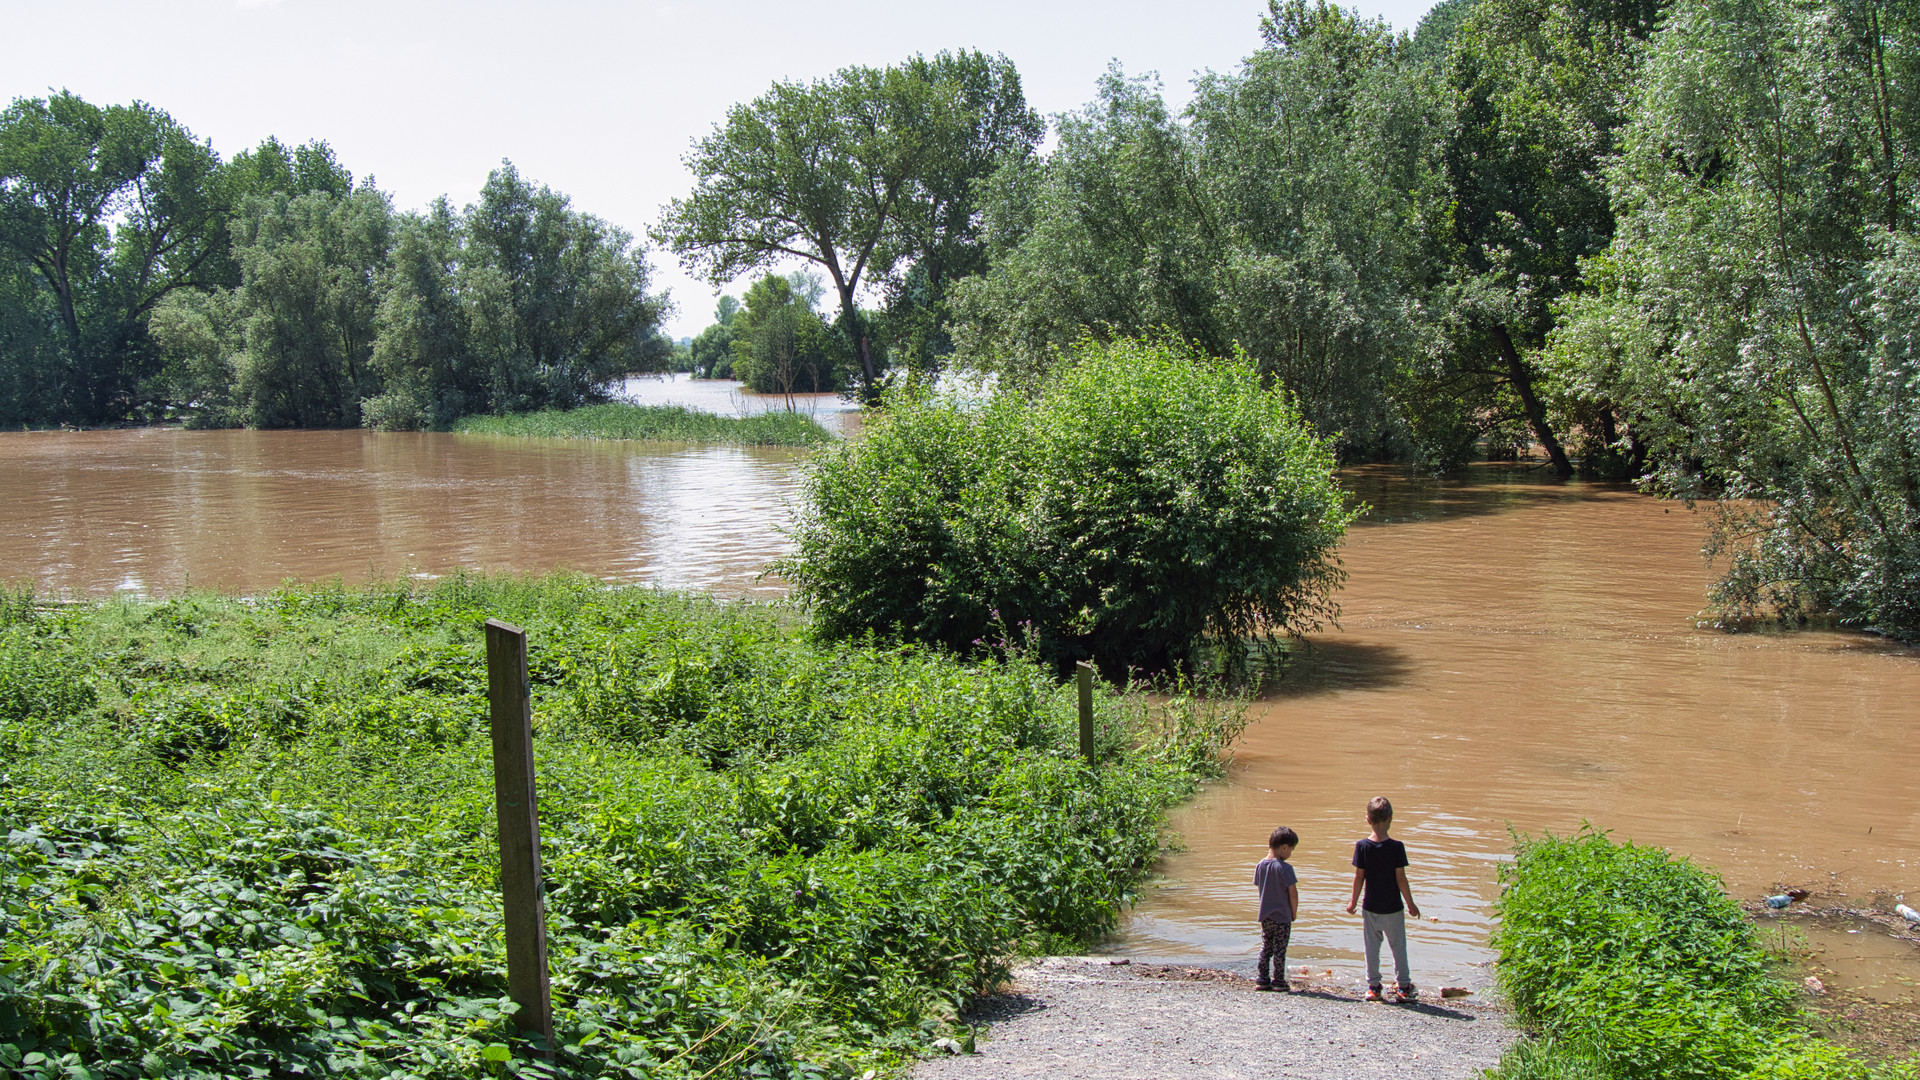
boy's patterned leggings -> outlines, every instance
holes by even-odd
[[[1286,981],[1286,952],[1290,939],[1291,923],[1270,919],[1262,919],[1261,924],[1263,935],[1263,943],[1257,967],[1257,980],[1262,983]],[[1273,977],[1269,977],[1270,969]]]

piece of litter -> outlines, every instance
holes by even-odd
[[[1803,987],[1811,994],[1819,995],[1825,993],[1825,987],[1822,981],[1814,976],[1810,975],[1802,980]]]
[[[1463,987],[1448,986],[1450,987],[1442,987],[1440,991],[1441,997],[1446,999],[1469,996],[1473,993],[1470,989]]]
[[[1129,958],[1117,958],[1109,961],[1110,966],[1123,966],[1130,965],[1131,962]]]

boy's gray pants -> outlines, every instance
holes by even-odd
[[[1388,913],[1378,913],[1362,909],[1364,946],[1369,986],[1382,986],[1380,974],[1380,947],[1383,936],[1392,951],[1399,986],[1405,990],[1414,987],[1407,955],[1404,910]]]

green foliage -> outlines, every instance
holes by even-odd
[[[563,410],[549,410],[500,416],[468,416],[452,424],[452,430],[463,433],[525,437],[644,440],[749,445],[813,446],[831,441],[833,437],[810,416],[788,411],[773,411],[742,417],[726,417],[675,406],[645,406],[616,402]]]
[[[837,388],[843,344],[814,309],[822,288],[818,276],[797,271],[788,277],[767,274],[748,289],[744,304],[727,328],[733,355],[732,375],[757,393],[821,392]]]
[[[1264,26],[1268,43],[1234,73],[1202,77],[1185,123],[1171,114],[1153,84],[1109,71],[1093,104],[1060,120],[1058,147],[1043,164],[1013,163],[996,175],[986,198],[992,269],[954,288],[957,350],[964,361],[1014,379],[1032,379],[1083,333],[1136,335],[1168,329],[1215,356],[1243,350],[1295,394],[1305,415],[1348,458],[1420,458],[1452,466],[1454,439],[1426,439],[1412,386],[1426,366],[1434,332],[1428,296],[1436,270],[1424,239],[1444,200],[1435,153],[1445,121],[1427,70],[1407,60],[1404,37],[1325,3],[1274,3]]]
[[[145,104],[99,107],[64,91],[44,99],[16,99],[0,116],[0,424],[103,423],[128,419],[179,419],[191,425],[433,427],[466,413],[572,405],[597,398],[606,383],[628,372],[665,368],[673,350],[656,332],[668,301],[647,292],[649,269],[627,234],[569,206],[565,196],[522,180],[509,163],[492,173],[476,204],[457,214],[441,199],[425,214],[395,215],[385,196],[353,178],[323,142],[290,148],[273,138],[227,162],[168,115]]]
[[[935,398],[898,402],[858,440],[828,448],[811,465],[794,554],[779,564],[827,636],[881,635],[971,651],[1010,632],[1055,665],[1090,657],[1113,675],[1188,664],[1205,640],[1236,651],[1252,636],[1304,630],[1333,615],[1332,589],[1342,577],[1333,550],[1356,513],[1335,481],[1331,449],[1308,431],[1289,395],[1268,389],[1245,360],[1211,361],[1168,343],[1087,341],[1031,395],[1005,389],[981,403]]]
[[[1686,499],[1722,498],[1712,548],[1727,560],[1715,603],[1732,615],[1829,613],[1911,636],[1920,629],[1920,420],[1913,339],[1920,247],[1913,197],[1920,180],[1920,23],[1909,6],[1881,3],[1700,0],[1679,6],[1650,51],[1613,179],[1621,233],[1594,267],[1595,293],[1568,303],[1566,325],[1553,344],[1570,382],[1624,404],[1636,438],[1650,446],[1653,490]]]
[[[740,309],[740,300],[730,295],[721,295],[716,308],[716,321],[693,338],[689,346],[694,378],[732,378],[734,330],[732,324]]]
[[[142,103],[102,108],[63,90],[44,99],[18,98],[0,114],[0,271],[10,277],[30,271],[38,287],[31,296],[18,278],[11,282],[12,306],[0,300],[0,384],[22,379],[35,391],[12,406],[21,412],[11,421],[95,423],[124,416],[138,405],[139,382],[158,366],[144,326],[152,307],[175,292],[231,283],[235,273],[228,251],[226,223],[235,192],[213,151],[165,113]]]
[[[697,143],[688,163],[698,180],[690,197],[671,201],[652,235],[715,285],[795,257],[817,264],[831,279],[841,309],[838,329],[854,344],[863,394],[877,394],[879,369],[867,322],[856,302],[862,283],[885,277],[904,260],[960,271],[952,254],[973,244],[974,183],[1005,156],[1029,154],[1044,131],[1021,95],[1011,64],[976,53],[944,54],[887,68],[849,67],[809,84],[779,82],[754,102],[733,106],[724,125]]]
[[[25,735],[0,770],[0,1069],[21,1077],[306,1075],[352,1077],[546,1074],[507,1017],[479,622],[498,616],[529,628],[559,1076],[849,1076],[890,1067],[946,1029],[959,1002],[996,982],[1023,940],[1087,939],[1108,929],[1159,851],[1160,814],[1213,768],[1239,717],[1195,701],[1101,695],[1099,770],[1078,762],[1072,694],[1027,662],[968,664],[914,650],[822,647],[782,613],[560,577],[537,580],[459,576],[429,585],[297,588],[250,600],[194,595],[154,605],[119,601],[28,616],[0,630],[0,686],[42,686],[0,731]]]
[[[1790,987],[1771,976],[1769,960],[1755,943],[1752,926],[1714,876],[1660,848],[1614,843],[1603,834],[1585,831],[1572,837],[1516,837],[1516,860],[1501,869],[1502,889],[1493,943],[1499,952],[1497,980],[1520,1021],[1539,1037],[1516,1047],[1493,1075],[1500,1080],[1585,1080],[1724,1080],[1798,1077],[1863,1078],[1870,1069],[1837,1047],[1807,1035],[1795,1020]]]

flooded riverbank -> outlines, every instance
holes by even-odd
[[[1356,469],[1347,478],[1375,509],[1347,538],[1343,628],[1316,635],[1256,711],[1229,775],[1175,815],[1186,842],[1112,947],[1137,956],[1238,963],[1252,958],[1250,869],[1273,825],[1298,829],[1303,916],[1293,941],[1297,960],[1351,974],[1358,952],[1355,919],[1343,913],[1366,798],[1391,796],[1422,909],[1442,920],[1413,929],[1416,974],[1423,983],[1484,983],[1497,865],[1510,846],[1506,829],[1572,831],[1584,822],[1693,856],[1722,873],[1738,897],[1804,884],[1826,895],[1920,894],[1920,744],[1911,736],[1920,694],[1920,653],[1860,635],[1820,632],[1731,635],[1694,625],[1711,571],[1699,558],[1704,525],[1696,515],[1616,486],[1557,482],[1526,468],[1483,466],[1451,481],[1412,481],[1395,469]],[[615,580],[740,595],[779,596],[782,584],[759,575],[781,550],[802,451],[348,432],[134,431],[0,434],[0,578],[58,595],[167,594],[191,585],[254,592],[290,579],[377,577],[468,568],[541,571],[565,567]],[[728,393],[725,386],[661,383],[651,393]]]
[[[1859,635],[1821,632],[1731,635],[1694,625],[1711,571],[1699,558],[1703,524],[1694,514],[1614,486],[1558,483],[1522,469],[1478,468],[1459,480],[1414,483],[1388,471],[1359,470],[1350,478],[1376,511],[1348,537],[1342,629],[1315,636],[1280,686],[1259,703],[1228,778],[1175,815],[1189,849],[1166,864],[1167,882],[1135,910],[1117,949],[1137,955],[1235,961],[1252,955],[1250,869],[1273,825],[1295,826],[1304,917],[1294,932],[1294,956],[1351,969],[1358,955],[1357,918],[1345,915],[1353,840],[1364,834],[1363,805],[1374,793],[1390,796],[1413,864],[1409,875],[1428,921],[1410,932],[1419,980],[1483,982],[1497,866],[1509,846],[1507,829],[1572,831],[1589,821],[1619,837],[1668,846],[1721,872],[1737,897],[1761,893],[1782,882],[1862,895],[1920,885],[1920,794],[1910,782],[1920,763],[1911,729],[1920,692],[1920,654]]]

